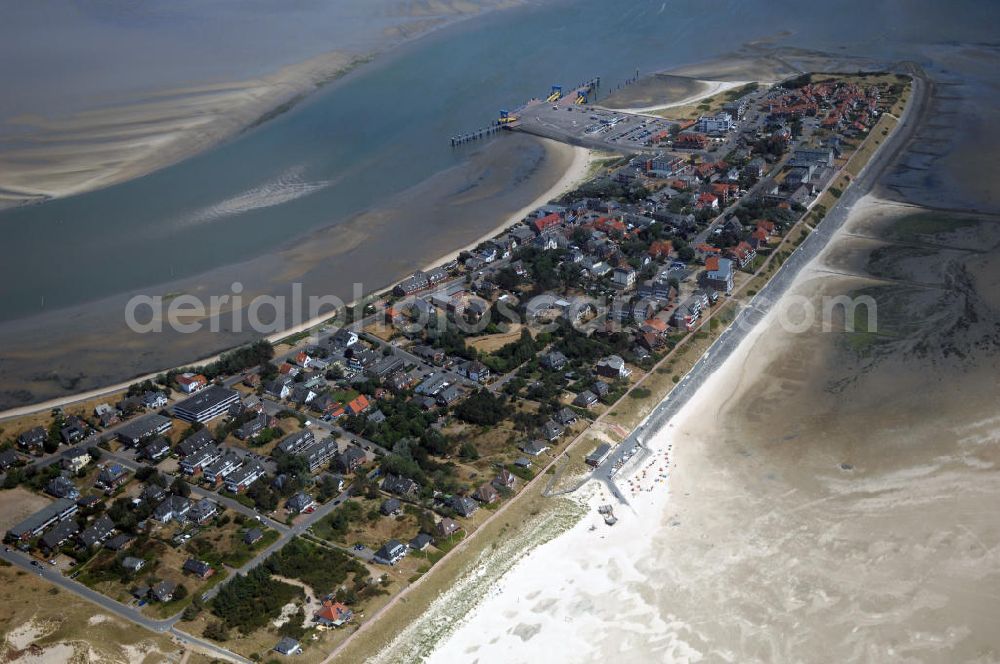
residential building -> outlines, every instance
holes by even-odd
[[[150,590],[150,594],[154,600],[166,603],[172,600],[177,586],[175,582],[167,580],[163,580],[152,586]]]
[[[526,441],[520,445],[521,451],[531,456],[538,456],[548,450],[549,446],[540,441],[531,440],[533,441]]]
[[[459,369],[459,373],[470,380],[479,383],[485,383],[489,381],[490,375],[490,370],[486,365],[478,361],[470,361],[463,364]]]
[[[504,467],[492,481],[493,486],[498,490],[503,489],[513,490],[516,483],[516,476]]]
[[[573,424],[577,421],[577,416],[574,411],[567,407],[564,407],[558,411],[555,416],[555,420],[564,426],[569,426]]]
[[[449,405],[457,400],[461,397],[461,391],[457,385],[450,385],[436,394],[434,398],[437,404],[443,406]]]
[[[6,449],[1,451],[0,452],[0,471],[5,472],[11,468],[19,465],[22,461],[21,457],[12,449]]]
[[[302,653],[302,648],[298,641],[290,637],[282,637],[274,647],[273,650],[281,655],[290,656],[300,654]]]
[[[128,472],[126,468],[120,464],[114,463],[103,467],[97,476],[96,485],[104,490],[109,494],[126,483],[128,480]]]
[[[48,433],[45,428],[38,426],[23,432],[18,437],[18,444],[24,451],[39,451],[43,449],[45,443],[48,438]]]
[[[566,365],[568,360],[564,354],[558,351],[550,351],[550,352],[543,354],[540,359],[541,366],[547,369],[555,371],[561,371]]]
[[[450,518],[444,517],[436,524],[435,528],[436,532],[439,537],[449,537],[462,528],[457,522]]]
[[[182,568],[184,572],[202,579],[206,579],[212,576],[215,572],[214,568],[208,563],[194,558],[190,558],[185,561]]]
[[[265,413],[261,412],[256,416],[240,425],[234,433],[237,438],[244,441],[254,438],[265,430],[271,422],[271,418]]]
[[[431,284],[425,273],[421,271],[417,271],[410,276],[399,283],[394,287],[393,292],[398,296],[406,296],[424,289],[428,288]]]
[[[631,375],[631,369],[627,367],[625,362],[619,355],[612,355],[601,359],[597,364],[596,369],[597,373],[602,376],[623,380],[627,378]]]
[[[362,394],[349,402],[345,407],[348,412],[353,415],[359,415],[370,407],[370,403],[366,395]]]
[[[407,547],[398,541],[390,538],[373,556],[373,561],[380,564],[390,565],[394,565],[402,559],[406,555]]]
[[[66,477],[60,475],[51,479],[45,486],[45,492],[57,498],[62,498],[74,500],[80,497],[80,493],[76,486]]]
[[[409,478],[389,474],[386,476],[381,485],[382,490],[403,497],[410,497],[415,496],[418,492],[420,487],[416,482]]]
[[[598,396],[589,390],[585,390],[576,395],[572,405],[583,408],[589,408],[592,406],[597,404],[598,400]]]
[[[222,483],[225,478],[243,466],[243,459],[231,451],[226,451],[218,460],[208,465],[203,468],[203,475],[206,480],[217,485]]]
[[[161,391],[147,391],[140,397],[140,401],[144,408],[151,410],[159,409],[167,406],[168,402],[166,394]]]
[[[63,468],[75,474],[84,469],[92,460],[92,458],[88,451],[77,448],[73,448],[63,452],[61,462]]]
[[[78,508],[77,504],[71,499],[59,498],[10,528],[6,534],[6,540],[26,540],[39,535],[49,526],[59,521],[66,519],[74,514]]]
[[[286,501],[286,508],[289,512],[296,513],[301,513],[306,512],[316,507],[316,502],[312,497],[305,493],[300,491]]]
[[[183,521],[186,517],[191,508],[191,503],[190,499],[177,495],[171,494],[166,498],[153,510],[152,517],[158,521],[165,524],[172,520],[177,521]]]
[[[390,375],[404,368],[405,364],[401,358],[393,355],[382,358],[371,366],[365,369],[365,373],[369,376],[377,380],[382,381]]]
[[[467,518],[473,515],[478,509],[478,504],[472,498],[461,496],[453,496],[448,505],[459,515]]]
[[[564,428],[555,421],[550,419],[543,424],[542,431],[545,439],[551,442],[560,437],[564,432]]]
[[[201,390],[196,394],[175,405],[173,411],[176,417],[189,422],[205,423],[225,413],[232,404],[239,402],[240,398],[239,391],[216,385]]]
[[[335,465],[341,473],[352,473],[366,461],[367,457],[366,453],[360,447],[350,446],[343,452],[337,455]]]
[[[127,549],[134,542],[135,538],[127,533],[121,533],[113,536],[104,543],[104,548],[114,552],[119,552]]]
[[[214,439],[210,431],[206,428],[202,428],[181,441],[176,448],[177,455],[182,458],[186,457],[199,451],[210,445],[215,443]]]
[[[704,284],[720,292],[726,293],[730,293],[734,286],[734,268],[733,261],[729,259],[716,257],[710,257],[705,264],[706,269],[702,280]]]
[[[354,332],[346,328],[340,328],[330,338],[333,344],[344,349],[351,347],[359,341],[359,336]]]
[[[262,465],[255,460],[253,460],[243,465],[240,469],[226,477],[225,481],[226,489],[233,493],[240,493],[265,474],[265,470]]]
[[[401,502],[396,498],[389,497],[382,502],[379,509],[382,514],[386,516],[391,516],[398,515],[402,510]]]
[[[499,500],[499,493],[495,487],[490,483],[486,483],[479,486],[473,495],[473,498],[485,504],[491,504]]]
[[[206,497],[195,502],[188,511],[187,516],[187,520],[200,524],[204,523],[215,516],[219,511],[218,503]]]
[[[353,611],[341,602],[324,601],[322,608],[314,614],[314,620],[319,624],[326,627],[339,627],[347,623],[353,618]]]
[[[630,290],[635,284],[637,272],[631,267],[616,267],[612,274],[612,283],[613,287],[619,290]]]
[[[754,248],[750,246],[747,242],[744,241],[739,243],[731,249],[729,253],[741,269],[750,264],[756,257],[756,252]]]
[[[276,448],[283,453],[291,455],[298,454],[315,442],[315,437],[312,431],[306,429],[302,429],[287,436],[278,443]]]
[[[75,520],[71,519],[66,519],[57,523],[50,529],[43,534],[39,541],[41,548],[49,552],[56,550],[65,542],[75,536],[80,530],[79,526]]]
[[[707,134],[720,134],[728,132],[735,128],[736,124],[729,112],[722,112],[715,115],[706,115],[699,118],[695,126],[695,130]]]
[[[182,472],[188,475],[194,475],[205,470],[207,467],[221,459],[222,455],[221,449],[213,444],[210,444],[193,453],[186,456],[181,460],[179,465]]]
[[[86,548],[97,546],[108,540],[114,532],[115,528],[114,522],[106,515],[101,515],[95,519],[92,523],[79,534],[78,538],[81,545]]]
[[[171,450],[169,442],[164,438],[158,437],[142,446],[139,456],[144,459],[155,463],[160,461],[165,458],[170,454]]]
[[[132,556],[127,556],[122,559],[121,565],[126,571],[133,575],[139,572],[145,565],[145,561],[144,559]]]
[[[321,441],[315,442],[304,449],[297,455],[303,458],[307,464],[310,472],[315,472],[329,463],[338,453],[339,448],[337,442],[334,438],[327,438]]]
[[[585,462],[592,467],[597,467],[609,456],[612,448],[610,444],[606,443],[601,443],[586,457]]]
[[[175,382],[182,391],[188,394],[192,394],[197,391],[202,389],[207,386],[208,382],[205,376],[188,372],[180,375],[175,378]]]
[[[140,500],[150,505],[157,505],[165,498],[167,494],[165,489],[158,484],[154,483],[149,483],[144,486],[140,494]]]
[[[155,436],[160,435],[170,430],[172,423],[170,418],[157,414],[151,414],[139,418],[126,424],[117,431],[117,436],[120,441],[127,446],[136,447]]]
[[[64,426],[60,428],[60,440],[65,444],[69,445],[77,443],[85,437],[89,429],[89,425],[84,422],[77,416],[72,416],[67,418]]]
[[[834,151],[830,148],[810,149],[802,148],[794,150],[786,165],[790,167],[809,166],[811,165],[818,168],[827,168],[833,166],[834,162]]]

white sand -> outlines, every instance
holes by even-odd
[[[585,180],[592,161],[597,158],[597,154],[589,149],[552,142],[552,149],[572,151],[572,160],[566,171],[557,182],[528,205],[512,215],[500,225],[474,242],[430,263],[425,269],[445,263],[455,258],[463,251],[470,249],[500,233],[506,228],[522,220],[528,213],[551,200],[571,190]],[[135,382],[154,379],[161,371],[134,378],[126,382],[44,402],[15,408],[0,412],[0,421],[16,418],[38,412],[66,406],[122,391]],[[269,341],[274,342],[313,329],[330,319],[330,315],[322,315],[296,326],[268,336]],[[194,358],[183,366],[197,364],[206,364],[217,360],[223,353],[207,357]],[[388,292],[392,288],[387,288],[372,295],[376,297],[382,293]]]
[[[651,640],[665,635],[665,617],[643,597],[642,588],[648,581],[643,568],[644,561],[657,558],[650,532],[669,522],[670,502],[669,482],[659,477],[663,474],[689,473],[697,476],[709,471],[697,455],[683,455],[683,446],[673,446],[678,432],[690,421],[712,416],[720,392],[726,392],[754,338],[764,326],[758,326],[743,344],[682,409],[673,422],[647,442],[654,455],[633,476],[635,491],[625,491],[633,509],[620,507],[603,486],[592,482],[585,489],[589,511],[586,517],[565,534],[530,552],[497,584],[493,593],[442,643],[427,661],[442,664],[455,661],[502,662],[581,662],[600,656],[586,635],[607,635],[610,621],[628,623],[630,635],[643,634]],[[607,527],[596,510],[600,504],[613,504],[618,523]],[[672,655],[667,661],[686,661],[690,648],[679,642],[664,649]],[[619,487],[630,488],[629,477],[619,477]],[[672,457],[668,467],[663,455]]]
[[[778,305],[746,337],[725,362],[716,370],[669,424],[646,442],[653,455],[637,468],[626,466],[617,479],[632,508],[624,508],[608,495],[605,486],[592,482],[580,491],[590,512],[567,533],[529,552],[495,584],[494,590],[440,642],[427,662],[444,664],[455,661],[492,662],[578,662],[605,659],[619,637],[613,624],[622,626],[622,651],[629,650],[628,640],[655,642],[660,661],[693,662],[703,659],[698,649],[675,635],[698,627],[670,623],[675,619],[646,593],[651,568],[662,575],[664,565],[653,536],[670,537],[672,528],[683,526],[669,497],[681,478],[682,491],[715,472],[698,448],[711,442],[712,426],[722,406],[743,383],[745,366],[763,334],[781,313]],[[605,525],[596,508],[604,503],[614,506],[618,522],[613,527]],[[812,277],[812,269],[822,261],[823,253],[798,274],[789,291]],[[855,215],[878,203],[869,197],[856,207]],[[688,512],[682,520],[701,520]],[[704,511],[710,513],[713,506],[705,504]]]
[[[500,234],[507,228],[523,220],[529,213],[555,199],[572,190],[585,181],[591,164],[596,158],[596,152],[579,146],[572,146],[549,139],[540,138],[539,140],[549,144],[552,149],[559,150],[568,150],[572,152],[572,161],[564,174],[547,190],[530,203],[514,213],[500,225],[469,244],[450,253],[434,261],[426,266],[425,270],[455,259],[464,251],[472,250],[481,243],[486,241]]]
[[[9,632],[5,638],[8,644],[17,650],[22,650],[26,648],[37,640],[53,632],[57,627],[57,625],[31,619]]]
[[[696,103],[720,93],[734,88],[738,88],[753,82],[754,81],[718,81],[709,80],[701,82],[708,86],[699,92],[678,100],[665,104],[660,104],[652,106],[631,108],[615,109],[624,112],[642,114],[655,112]]]
[[[1000,642],[995,629],[1000,573],[1000,523],[988,506],[1000,495],[997,422],[989,406],[996,399],[985,386],[996,381],[995,359],[980,371],[966,371],[960,385],[938,380],[920,365],[874,370],[844,393],[827,392],[828,381],[839,375],[838,337],[819,333],[797,334],[780,328],[782,311],[776,306],[649,445],[662,451],[672,444],[669,494],[656,479],[661,463],[654,461],[632,510],[617,509],[618,525],[605,527],[593,510],[571,530],[525,555],[477,606],[441,629],[429,662],[663,662],[994,661]],[[900,207],[869,196],[856,205],[837,239],[798,275],[789,291],[814,298],[852,286],[833,283],[823,267],[858,222]],[[599,494],[588,497],[591,507],[608,500]]]
[[[10,118],[8,123],[25,131],[20,147],[0,152],[0,202],[20,202],[65,196],[101,188],[143,175],[181,160],[234,135],[272,110],[305,94],[351,67],[360,60],[343,53],[330,52],[284,68],[268,76],[244,81],[169,90],[126,105],[78,113],[69,117],[49,118],[35,115]]]

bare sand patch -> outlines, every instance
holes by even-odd
[[[4,506],[0,513],[0,531],[6,532],[11,527],[47,505],[50,501],[46,498],[34,493],[23,487],[17,487],[13,489],[0,491],[0,500]]]
[[[181,160],[216,143],[273,114],[360,62],[357,57],[338,52],[330,52],[281,69],[271,75],[249,80],[166,90],[125,105],[82,112],[66,117],[27,115],[8,119],[9,123],[20,128],[19,147],[0,153],[0,188],[8,199],[26,201],[71,195],[107,186],[145,174]]]

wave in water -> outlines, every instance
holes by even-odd
[[[310,182],[303,179],[304,167],[298,166],[287,170],[274,179],[263,184],[209,206],[200,208],[182,220],[180,225],[184,226],[208,223],[227,217],[245,213],[253,210],[277,206],[312,194],[331,185],[331,180]]]

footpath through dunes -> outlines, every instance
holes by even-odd
[[[983,506],[995,503],[1000,492],[1000,421],[993,415],[1000,382],[1000,257],[1000,225],[992,214],[965,212],[971,197],[957,210],[923,208],[870,197],[857,201],[825,251],[788,286],[784,301],[799,300],[798,312],[772,309],[650,444],[673,444],[669,500],[661,493],[633,500],[639,519],[622,518],[604,541],[582,526],[531,553],[501,581],[497,591],[445,639],[429,661],[438,662],[502,652],[504,662],[526,662],[544,651],[552,661],[593,662],[625,657],[639,661],[738,660],[824,662],[834,650],[848,661],[974,661],[1000,651],[1000,642],[989,620],[1000,608],[1000,521]],[[877,305],[877,328],[869,334],[867,311],[854,317],[852,331],[837,317],[829,330],[820,319],[801,327],[802,302],[821,312],[825,297],[870,294]],[[895,164],[908,162],[920,139],[902,143],[884,157]],[[830,233],[829,218],[813,233]],[[895,167],[888,178],[897,184],[902,177]]]
[[[644,442],[653,450],[654,477],[642,476],[630,484],[632,494],[613,531],[591,530],[589,520],[577,520],[568,533],[534,550],[520,549],[521,560],[508,573],[485,580],[495,584],[489,596],[457,626],[452,615],[410,606],[407,611],[420,617],[382,653],[383,662],[411,657],[415,633],[421,635],[421,648],[439,642],[429,661],[448,661],[474,653],[481,658],[500,651],[507,661],[528,661],[540,651],[565,654],[559,661],[588,661],[597,650],[581,634],[603,639],[606,629],[622,630],[641,642],[656,642],[663,623],[647,606],[630,613],[627,593],[647,583],[635,565],[647,549],[651,524],[658,523],[668,505],[663,481],[669,473],[672,483],[677,469],[658,459],[674,445],[670,430],[652,424]],[[763,318],[773,322],[780,315],[780,297],[795,290],[800,271],[819,254],[846,219],[848,210],[868,189],[908,136],[905,122],[880,149],[865,168],[854,172],[856,181],[840,198],[822,223],[796,249],[750,307],[739,314],[738,324],[719,340],[671,394],[665,409],[677,421],[682,421],[692,409],[707,402],[717,409],[721,395],[718,375],[740,367],[746,349],[766,326],[756,324]],[[590,502],[590,509],[616,500],[604,486],[591,484],[582,500]],[[449,575],[480,577],[489,570],[467,566],[464,571],[448,570]],[[613,628],[608,626],[606,612],[596,608],[610,605],[617,607]],[[927,88],[916,85],[911,105],[920,106]],[[603,660],[623,650],[619,641],[600,656]],[[520,600],[525,597],[538,605],[532,614]],[[649,659],[658,659],[662,652],[643,653]],[[615,453],[627,451],[629,445],[623,444]],[[668,527],[677,527],[681,522],[672,519]],[[609,539],[606,547],[596,539]],[[614,589],[624,589],[620,598]],[[441,601],[447,606],[447,591]]]
[[[968,353],[964,358],[936,345],[930,354],[906,351],[922,338],[935,338],[941,320],[919,308],[893,312],[912,323],[906,339],[887,334],[887,346],[866,347],[862,333],[826,329],[820,319],[804,330],[783,324],[797,318],[778,303],[648,445],[657,451],[671,446],[669,490],[643,493],[629,500],[636,514],[625,514],[611,530],[591,531],[586,518],[563,535],[529,553],[458,627],[449,624],[430,662],[447,662],[472,655],[482,661],[530,662],[541,651],[557,662],[597,662],[625,656],[642,662],[711,660],[824,662],[833,649],[851,661],[965,661],[1000,648],[989,617],[998,610],[1000,523],[986,506],[1000,498],[1000,422],[992,415],[1000,366],[1000,352],[978,345],[984,332],[1000,325],[1000,302],[987,292],[971,299],[954,289],[951,294],[973,306],[975,324],[947,330],[950,343]],[[892,203],[868,201],[857,207],[826,253],[799,274],[786,293],[820,311],[825,296],[849,293],[871,276],[864,269],[846,276],[828,274],[829,258]],[[967,252],[948,256],[979,275],[1000,275],[1000,259]],[[1000,247],[1000,228],[987,219],[977,226],[978,238]],[[887,237],[910,228],[909,207],[899,205]],[[961,229],[946,223],[933,228],[921,222],[921,231],[946,238]],[[890,284],[897,298],[913,287]],[[929,274],[939,269],[933,260],[923,262]],[[892,317],[884,325],[901,329]]]

